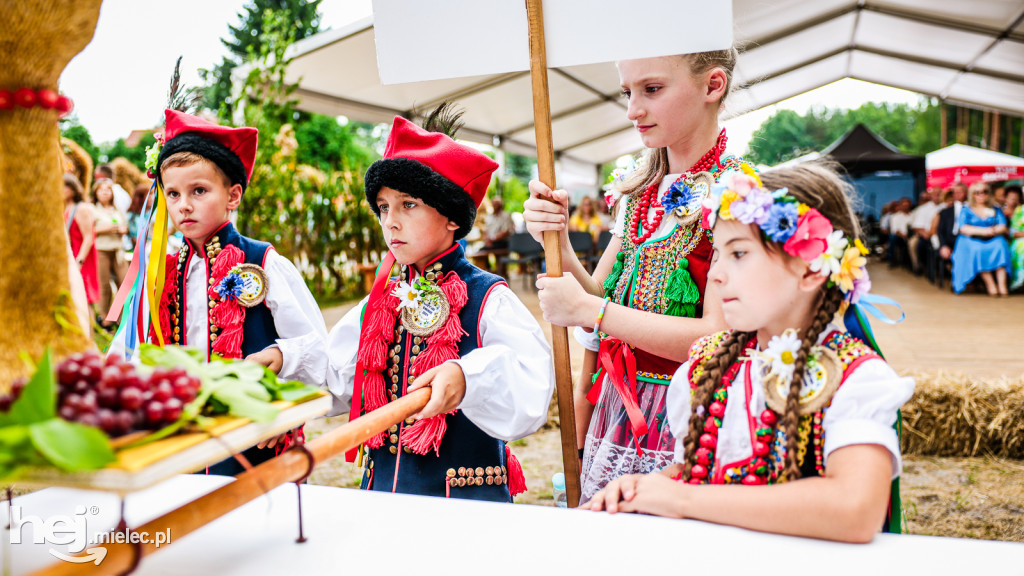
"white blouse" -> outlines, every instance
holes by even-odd
[[[884,447],[892,455],[892,478],[901,475],[901,457],[898,438],[893,427],[898,409],[911,397],[914,387],[914,379],[900,376],[882,359],[870,359],[863,362],[855,368],[835,394],[829,408],[825,411],[822,423],[824,434],[823,465],[827,465],[828,454],[849,445],[874,444]],[[754,454],[751,442],[750,417],[756,420],[766,408],[764,389],[761,379],[761,360],[756,358],[744,364],[729,387],[725,414],[719,431],[715,465],[726,465],[749,458]],[[688,376],[690,364],[688,360],[675,372],[666,397],[666,407],[670,427],[677,439],[675,461],[682,463],[685,457],[682,439],[687,434],[691,412],[691,390]],[[744,403],[746,371],[752,367],[752,394]],[[832,331],[843,329],[831,324],[819,339],[819,343]],[[745,413],[749,402],[749,416]]]
[[[506,285],[496,285],[485,301],[478,327],[481,346],[458,359],[452,360],[462,368],[466,382],[466,393],[458,409],[462,410],[467,418],[490,436],[508,441],[524,437],[536,431],[547,421],[548,407],[555,387],[551,351],[540,326],[529,311]],[[328,344],[330,363],[327,376],[329,390],[336,396],[334,414],[348,413],[353,391],[362,311],[368,301],[368,296],[354,307],[331,329]]]
[[[263,267],[268,279],[265,303],[271,311],[278,336],[275,344],[282,352],[283,364],[278,376],[284,380],[298,380],[310,385],[322,387],[327,369],[326,326],[318,306],[293,263],[270,248]],[[205,258],[192,251],[187,268],[187,307],[185,316],[186,346],[200,350],[207,356],[209,347],[207,292],[208,284]]]

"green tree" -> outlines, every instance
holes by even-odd
[[[230,119],[235,108],[232,93],[232,74],[237,66],[262,53],[268,17],[282,17],[288,22],[293,41],[303,39],[320,31],[319,6],[322,0],[251,0],[238,14],[238,25],[229,25],[229,36],[220,40],[231,53],[212,69],[201,69],[199,73],[204,83],[204,107],[217,112],[222,121]]]
[[[91,135],[87,129],[79,123],[77,116],[73,116],[69,119],[62,122],[61,131],[61,135],[79,144],[90,156],[93,162],[94,166],[99,162],[100,150],[98,146],[93,143]]]
[[[773,165],[816,151],[821,151],[840,138],[858,124],[862,124],[904,153],[922,155],[939,148],[939,108],[934,102],[925,97],[916,105],[881,103],[867,103],[854,110],[836,110],[824,108],[815,108],[802,115],[790,110],[781,110],[768,119],[755,131],[746,158],[755,163]]]
[[[331,297],[354,292],[360,287],[359,265],[378,263],[385,247],[375,216],[363,198],[363,173],[377,156],[372,147],[365,146],[366,126],[353,123],[342,126],[333,119],[317,115],[298,118],[301,123],[294,125],[295,101],[290,97],[296,87],[284,81],[288,60],[284,54],[294,37],[290,22],[280,14],[267,13],[264,23],[259,54],[254,54],[253,65],[242,87],[240,101],[246,125],[259,129],[260,140],[255,169],[239,212],[239,226],[243,234],[273,243],[279,252],[294,261],[316,295]]]
[[[372,145],[360,136],[359,129],[367,130],[373,127],[369,125],[354,125],[350,123],[342,125],[334,118],[316,114],[310,114],[307,120],[297,124],[296,135],[298,146],[297,161],[301,164],[313,166],[323,171],[329,171],[346,163],[369,166],[375,156],[370,149]]]
[[[150,146],[155,142],[155,136],[151,133],[147,133],[142,137],[137,145],[133,147],[129,147],[123,138],[118,140],[112,144],[107,144],[100,147],[105,161],[109,161],[118,157],[124,157],[142,171],[145,171],[145,158],[146,148]]]
[[[510,153],[505,153],[505,172],[506,174],[517,178],[524,182],[528,182],[532,178],[533,168],[537,163],[536,158]]]

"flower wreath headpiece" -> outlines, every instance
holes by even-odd
[[[869,291],[871,286],[866,267],[868,250],[860,240],[848,238],[842,230],[835,230],[831,222],[815,208],[810,207],[789,194],[788,187],[773,191],[766,190],[756,172],[746,164],[742,164],[741,171],[731,171],[723,175],[711,189],[702,206],[702,226],[712,229],[718,218],[737,221],[744,224],[756,224],[768,240],[782,244],[784,252],[808,262],[810,270],[828,277],[829,286],[838,286],[848,303],[855,304]]]

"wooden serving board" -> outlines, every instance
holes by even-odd
[[[103,469],[85,472],[68,473],[52,468],[37,468],[23,475],[16,485],[47,487],[54,486],[113,491],[125,493],[146,488],[178,474],[194,472],[221,461],[262,441],[288,431],[311,419],[326,414],[332,406],[332,397],[325,392],[319,396],[298,404],[282,401],[273,403],[282,410],[272,422],[254,423],[248,419],[227,416],[217,417],[211,431],[179,434],[151,443],[117,452],[118,460]]]

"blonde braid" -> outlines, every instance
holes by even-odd
[[[691,407],[691,414],[688,432],[684,440],[684,452],[686,458],[683,476],[683,481],[689,481],[691,469],[696,460],[696,450],[698,446],[698,441],[703,432],[705,419],[708,415],[708,407],[712,401],[714,390],[726,370],[739,358],[747,343],[754,334],[750,332],[732,332],[727,336],[709,359],[705,361],[704,370],[698,380]],[[698,413],[698,406],[705,408],[702,415]]]
[[[786,452],[779,483],[800,478],[800,468],[797,457],[799,440],[798,435],[799,417],[799,399],[806,365],[811,349],[816,343],[819,336],[833,319],[843,300],[843,293],[834,286],[826,291],[814,319],[804,335],[802,344],[794,363],[794,369],[787,398],[785,411],[780,424],[786,435]]]

